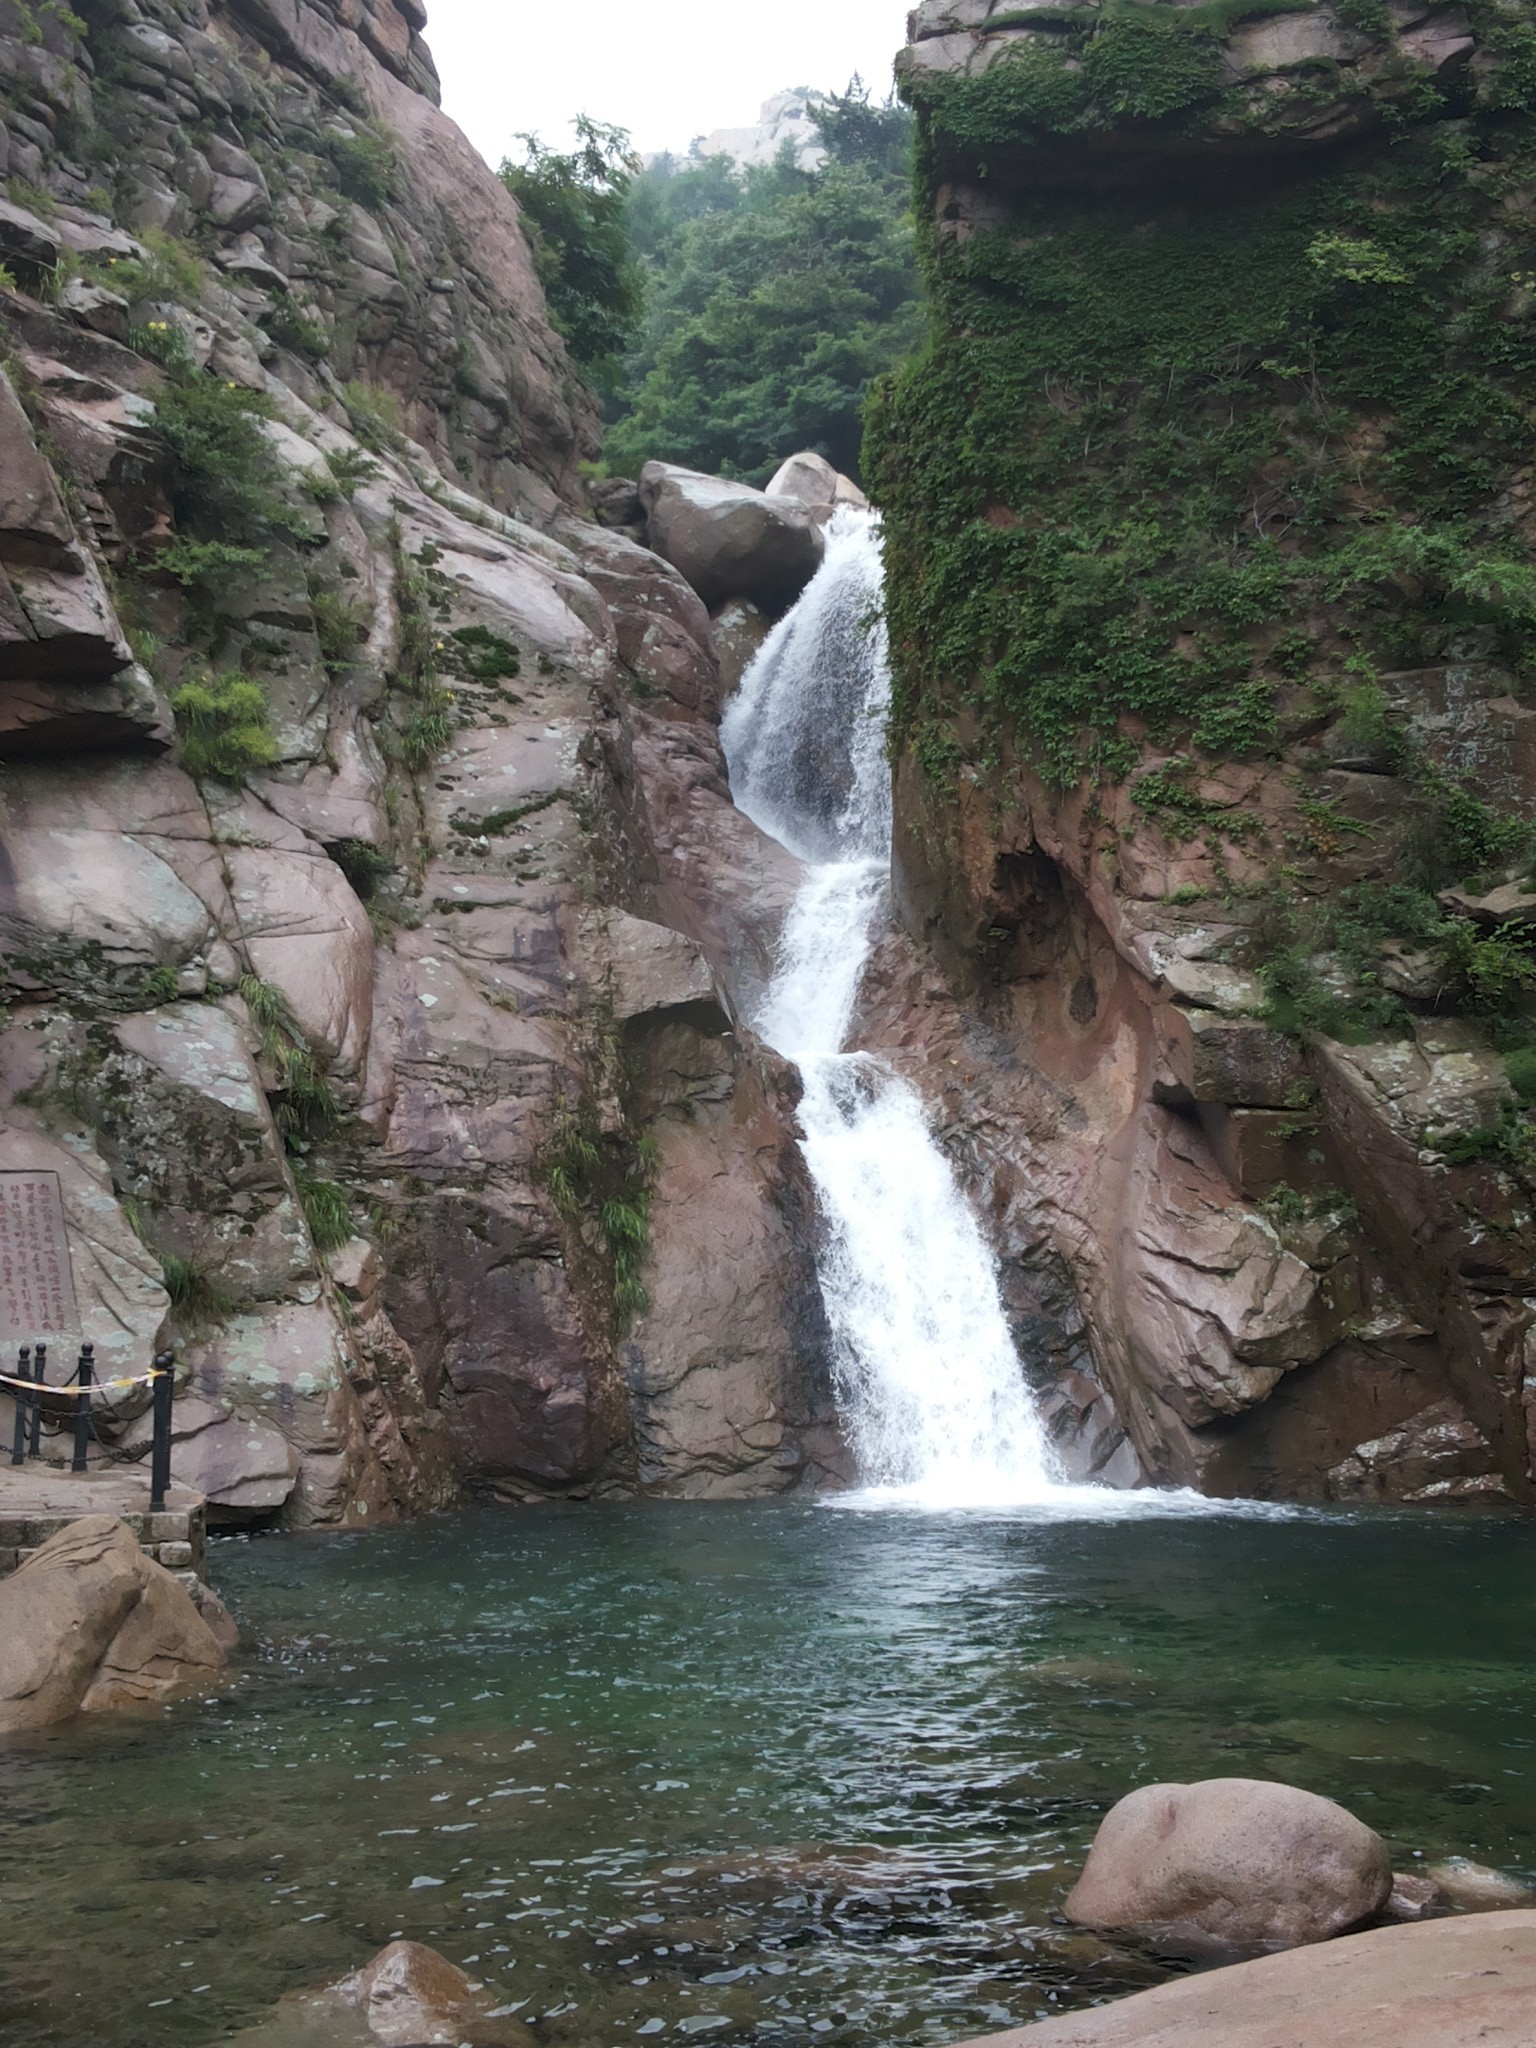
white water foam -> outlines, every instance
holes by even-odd
[[[827,1232],[819,1266],[842,1416],[864,1485],[827,1503],[843,1509],[1004,1512],[1030,1519],[1241,1514],[1286,1517],[1297,1511],[1267,1504],[1214,1502],[1188,1489],[1127,1492],[1065,1483],[1045,1438],[1009,1333],[991,1253],[912,1088],[873,1054],[845,1049],[861,983],[887,906],[892,807],[884,744],[891,681],[884,635],[878,527],[868,514],[838,513],[819,575],[765,644],[728,710],[722,730],[737,805],[809,866],[785,926],[775,976],[753,1021],[760,1034],[802,1070],[802,1145]]]
[[[765,645],[729,710],[723,732],[737,804],[812,866],[783,931],[777,972],[754,1022],[760,1034],[801,1068],[803,1148],[827,1229],[819,1274],[833,1337],[840,1408],[869,1500],[907,1498],[927,1505],[1024,1503],[1056,1493],[1059,1482],[1008,1333],[991,1254],[931,1132],[918,1094],[877,1058],[844,1049],[858,991],[886,905],[891,821],[884,738],[891,680],[880,618],[881,574],[877,529],[868,515],[842,512],[831,529],[826,562],[812,585]]]
[[[1065,1483],[1046,1440],[1008,1329],[992,1254],[932,1133],[919,1094],[873,1054],[845,1049],[861,983],[887,909],[892,807],[884,744],[891,683],[881,612],[882,574],[877,526],[869,515],[846,511],[835,516],[821,572],[767,641],[729,707],[722,730],[737,805],[809,866],[781,938],[776,973],[753,1021],[758,1032],[802,1071],[802,1146],[826,1228],[819,1275],[832,1336],[839,1407],[864,1485],[827,1503],[845,1509],[1005,1512],[1033,1520],[1236,1513],[1285,1518],[1297,1511],[1267,1504],[1214,1502],[1187,1489],[1127,1492]]]

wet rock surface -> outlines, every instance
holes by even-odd
[[[645,1487],[758,1491],[816,1482],[834,1455],[815,1320],[811,1222],[792,1147],[793,1104],[734,1014],[740,977],[763,971],[794,869],[732,810],[716,733],[720,679],[706,602],[646,545],[639,499],[593,521],[577,465],[596,451],[592,408],[553,330],[513,201],[441,111],[415,0],[98,1],[26,31],[0,9],[0,110],[17,197],[0,207],[6,371],[0,381],[0,988],[0,1164],[59,1172],[83,1320],[103,1364],[128,1372],[176,1342],[175,1467],[224,1526],[359,1524],[449,1502],[466,1483],[524,1498]],[[262,508],[252,525],[197,525],[186,466],[164,424],[191,389],[259,424]],[[721,487],[747,510],[700,576],[716,600],[789,600],[820,560],[820,532],[806,506]],[[258,689],[269,736],[233,771],[191,761],[170,710],[179,690],[236,681]],[[652,1281],[624,1300],[604,1206],[624,1192],[656,1217]],[[202,585],[163,564],[217,530],[236,558]],[[734,1254],[689,1269],[713,1205]],[[114,1447],[142,1450],[148,1422],[123,1413]],[[676,1331],[634,1301],[679,1295]],[[686,1045],[675,1078],[651,1054]]]
[[[1110,2006],[987,2038],[1023,2048],[1178,2048],[1195,2039],[1205,2048],[1262,2048],[1279,2039],[1290,2048],[1328,2048],[1343,2038],[1354,2048],[1460,2048],[1467,2042],[1517,2048],[1528,2038],[1532,2005],[1536,2000],[1536,1913],[1510,1912],[1360,1934],[1334,1944],[1255,1960],[1134,1995]]]

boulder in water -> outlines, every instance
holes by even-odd
[[[968,2048],[1221,2048],[1464,2048],[1530,2048],[1536,2005],[1536,1912],[1508,1912],[1371,1931],[1333,1943],[1196,1974],[1089,2011],[1074,2013],[968,2044]]]
[[[712,611],[734,598],[747,598],[777,615],[788,608],[812,580],[822,560],[824,544],[820,525],[806,507],[791,498],[773,498],[751,487],[654,461],[643,469],[638,492],[646,513],[649,546],[678,569]]]
[[[437,1951],[418,1942],[399,1940],[390,1944],[354,1975],[324,1989],[294,1992],[283,1998],[271,2020],[231,2038],[241,2048],[458,2048],[533,2048],[533,2038],[526,2028],[498,2010],[488,1992]]]
[[[192,1684],[211,1678],[226,1662],[225,1651],[180,1581],[144,1554],[125,1522],[103,1515],[86,1517],[65,1528],[0,1585],[0,1735],[42,1729],[76,1714],[162,1700]]]
[[[1237,1778],[1143,1787],[1116,1804],[1098,1831],[1082,1876],[1065,1903],[1066,1918],[1081,1925],[1217,1948],[1282,1948],[1325,1940],[1359,1926],[1384,1909],[1393,1888],[1387,1848],[1373,1831],[1331,1800],[1288,1785]]]
[[[1440,1903],[1460,1912],[1484,1912],[1536,1905],[1536,1896],[1529,1887],[1501,1872],[1458,1856],[1424,1868],[1422,1878],[1433,1885]]]

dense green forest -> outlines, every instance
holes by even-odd
[[[693,155],[640,167],[623,132],[583,119],[575,151],[561,155],[526,137],[524,162],[504,165],[503,176],[521,204],[555,318],[605,405],[607,470],[634,475],[647,459],[663,459],[760,483],[794,449],[815,448],[845,472],[857,475],[863,403],[871,382],[907,353],[918,330],[918,287],[910,212],[911,116],[900,106],[875,104],[857,80],[823,105],[817,119],[828,160],[820,170],[801,170],[787,149],[772,166],[740,170],[729,158]]]

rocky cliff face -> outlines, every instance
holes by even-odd
[[[466,1480],[521,1497],[643,1486],[687,1493],[777,1491],[836,1461],[789,1075],[736,1024],[721,975],[745,941],[707,907],[776,870],[776,854],[731,810],[715,731],[717,671],[707,612],[667,563],[584,516],[576,466],[594,447],[591,407],[551,328],[512,201],[439,110],[418,0],[0,1],[0,777],[1,1165],[60,1174],[85,1329],[111,1371],[140,1371],[167,1336],[180,1339],[176,1471],[224,1516],[334,1525],[444,1501]]]
[[[1493,4],[1014,8],[999,0],[924,0],[899,70],[920,120],[934,348],[881,399],[871,434],[875,494],[886,515],[898,688],[897,889],[907,930],[938,955],[943,981],[894,942],[870,1003],[887,1040],[932,1079],[948,1137],[1002,1251],[1021,1336],[1078,1469],[1146,1473],[1219,1491],[1412,1500],[1530,1491],[1536,1430],[1536,1258],[1527,1049],[1532,1042],[1531,750],[1532,173],[1536,170],[1536,37],[1523,9]]]

